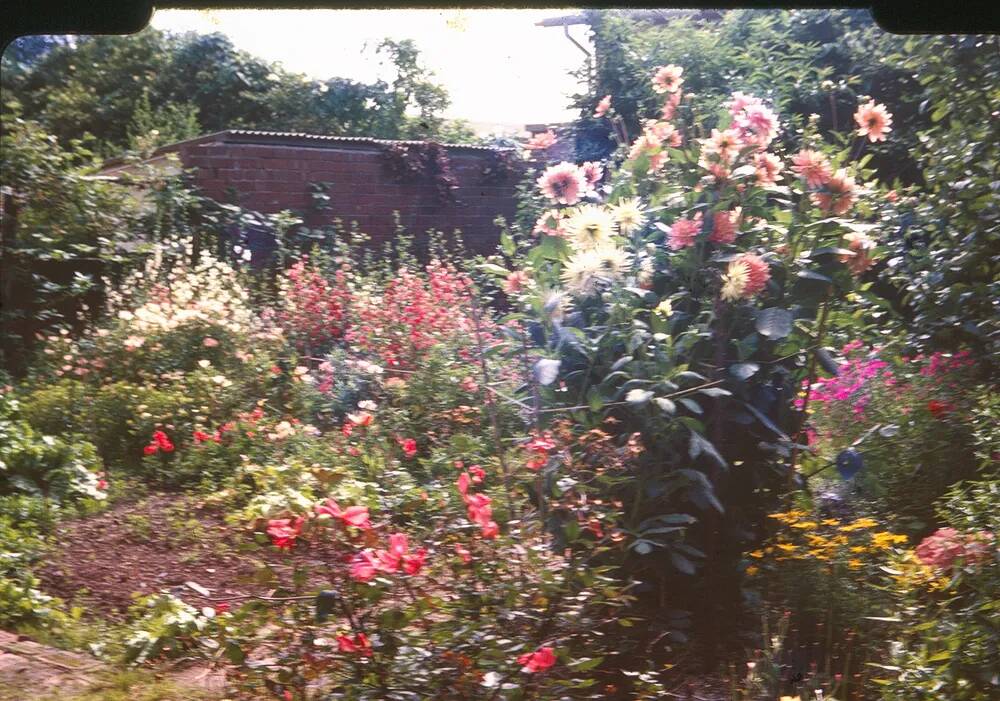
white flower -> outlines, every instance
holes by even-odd
[[[363,410],[370,411],[374,411],[377,409],[377,405],[374,401],[370,400],[363,400],[358,402],[358,408]]]
[[[211,361],[207,359],[202,359],[198,361],[198,365],[202,368],[207,368],[211,365]]]
[[[578,208],[574,214],[565,220],[564,227],[570,235],[572,246],[579,251],[591,249],[610,243],[616,223],[613,214],[604,207],[593,205],[585,205]]]
[[[612,208],[612,213],[622,234],[628,234],[641,229],[645,222],[645,214],[639,198],[633,198],[619,201],[617,205]]]
[[[722,276],[723,285],[721,291],[722,300],[731,301],[735,301],[741,298],[745,292],[749,277],[749,268],[745,263],[738,261],[734,261],[729,264],[726,273]]]

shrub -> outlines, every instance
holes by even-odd
[[[1000,486],[996,479],[956,485],[940,503],[940,517],[949,526],[924,539],[917,547],[898,558],[889,571],[892,583],[890,591],[895,600],[894,613],[900,624],[890,648],[892,653],[890,663],[881,674],[882,698],[888,701],[907,699],[953,699],[957,701],[983,701],[995,697],[1000,689],[995,672],[1000,666],[1000,635],[995,624],[1000,591],[1000,551],[996,540],[1000,527],[996,509]]]
[[[23,494],[43,497],[57,501],[69,501],[87,498],[104,499],[106,487],[100,477],[101,467],[95,447],[90,443],[71,436],[58,437],[38,433],[30,424],[17,418],[18,402],[5,393],[0,393],[0,494]]]
[[[835,376],[820,379],[809,391],[809,405],[817,411],[813,416],[816,446],[824,463],[838,455],[843,461],[845,450],[854,451],[864,466],[853,480],[857,483],[851,496],[873,515],[916,533],[927,533],[934,523],[934,503],[953,484],[976,474],[976,462],[970,417],[974,403],[969,387],[974,386],[976,367],[968,353],[892,358],[888,353],[864,352],[860,343],[852,343],[842,349],[846,362],[840,365]]]

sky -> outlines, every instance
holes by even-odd
[[[579,85],[568,73],[581,67],[586,57],[564,34],[561,27],[535,27],[540,19],[577,13],[576,9],[475,9],[293,10],[158,10],[151,19],[153,28],[172,31],[221,32],[229,36],[235,46],[267,60],[281,62],[285,68],[317,78],[341,77],[366,82],[379,78],[378,61],[374,59],[374,48],[383,37],[415,40],[424,65],[435,74],[434,80],[446,88],[452,101],[445,116],[479,123],[481,131],[494,131],[489,126],[568,121],[577,115],[566,106]],[[587,26],[569,27],[574,38],[590,49]]]

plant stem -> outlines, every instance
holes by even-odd
[[[508,508],[511,518],[516,518],[513,502],[509,468],[505,456],[505,452],[503,447],[495,403],[491,393],[486,392],[486,402],[492,430],[495,448],[502,472],[506,499]],[[477,296],[474,294],[469,297],[475,329],[476,344],[484,387],[488,387],[491,382],[484,347],[480,311],[477,301]]]
[[[817,370],[818,358],[817,350],[821,346],[825,333],[829,310],[829,290],[822,303],[818,328],[814,345],[816,349],[811,355],[807,372],[806,394],[803,403],[802,412],[804,416],[803,425],[799,429],[793,439],[793,445],[790,459],[789,482],[790,489],[794,489],[794,481],[799,451],[798,445],[805,428],[805,424],[808,419],[808,409],[810,398],[810,388],[814,384]]]

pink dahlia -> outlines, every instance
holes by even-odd
[[[844,260],[853,274],[859,275],[866,271],[871,266],[874,261],[868,254],[870,250],[875,247],[875,241],[862,232],[850,232],[844,236],[845,241],[848,249],[856,254],[853,256],[844,256]]]
[[[770,153],[763,152],[757,153],[754,157],[754,164],[756,168],[756,174],[757,184],[763,187],[775,184],[781,177],[780,173],[782,168],[780,157]]]
[[[679,105],[682,98],[682,94],[680,90],[669,94],[661,110],[661,115],[663,120],[671,120],[675,116],[676,110]]]
[[[709,238],[711,242],[719,244],[729,244],[736,240],[736,212],[715,212],[713,222],[713,228]]]
[[[855,201],[855,181],[844,169],[840,169],[831,176],[819,192],[813,193],[812,198],[815,204],[826,212],[840,215],[848,211]]]
[[[747,107],[762,105],[763,103],[761,99],[749,94],[745,94],[738,91],[733,93],[730,100],[725,103],[730,112],[733,117],[739,116]]]
[[[667,154],[661,150],[663,145],[656,136],[649,132],[645,132],[632,143],[628,156],[628,160],[634,160],[644,155],[648,157],[650,162],[649,169],[651,172],[657,170],[666,162]]]
[[[819,187],[827,183],[831,176],[831,167],[827,158],[822,154],[813,150],[802,150],[793,157],[793,165],[792,170],[805,179],[808,187]]]
[[[717,161],[726,164],[732,163],[743,145],[740,132],[735,129],[727,129],[723,130],[713,129],[710,138],[703,141],[703,156],[715,156]]]
[[[557,140],[555,133],[550,129],[533,136],[526,145],[525,147],[530,150],[546,150],[555,144]]]
[[[779,133],[778,118],[774,111],[762,104],[748,105],[743,112],[736,118],[736,123],[742,134],[745,141],[749,143],[754,143],[765,149]]]
[[[567,205],[572,205],[578,202],[587,188],[585,177],[579,168],[574,164],[566,162],[562,162],[546,169],[538,179],[537,182],[543,193],[550,199],[560,204]]]
[[[675,221],[670,228],[667,245],[671,250],[679,250],[693,245],[694,241],[701,229],[702,225],[702,215],[700,212],[691,219],[682,218]]]
[[[861,136],[867,136],[871,142],[882,141],[886,140],[886,133],[891,131],[892,116],[883,105],[871,101],[859,107],[854,118],[859,127],[857,134]]]
[[[737,258],[737,262],[741,263],[747,267],[747,280],[744,290],[744,296],[749,297],[755,295],[764,290],[770,278],[770,270],[768,264],[760,257],[754,254],[746,253]]]
[[[678,91],[683,82],[683,68],[675,65],[669,65],[658,68],[652,80],[654,91],[658,93],[673,93]]]
[[[604,171],[602,164],[598,162],[585,162],[579,167],[587,184],[591,189],[597,185],[603,177]]]
[[[517,294],[523,290],[530,280],[529,276],[522,269],[509,273],[503,284],[504,292],[508,295],[513,295]]]

